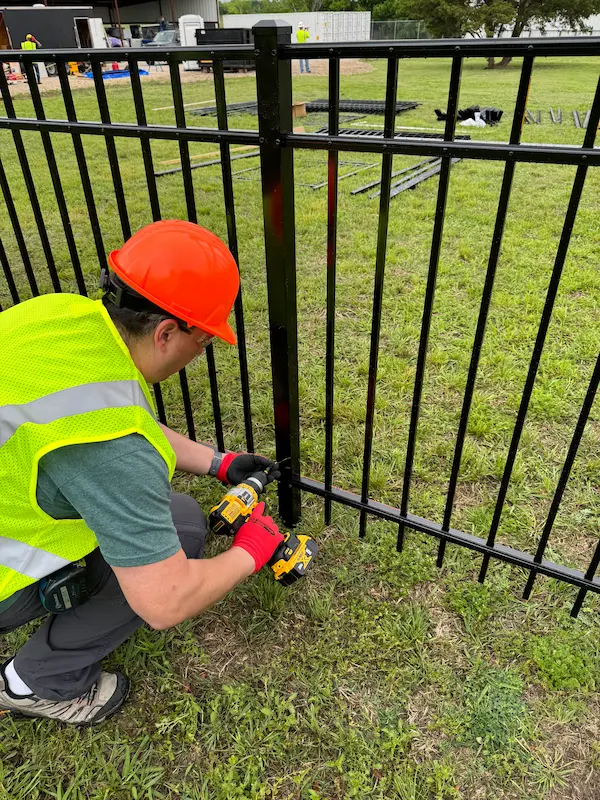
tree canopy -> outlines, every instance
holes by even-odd
[[[460,38],[466,35],[495,37],[508,34],[517,38],[526,30],[533,27],[541,29],[551,26],[565,26],[575,31],[585,32],[587,18],[600,12],[600,0],[232,0],[220,4],[221,14],[327,11],[371,11],[373,20],[422,20],[429,34],[436,38]],[[496,64],[492,58],[488,62],[488,67],[503,67],[511,61],[509,57]]]

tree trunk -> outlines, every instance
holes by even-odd
[[[489,57],[487,60],[488,64],[487,69],[499,69],[507,67],[512,61],[512,56],[504,56],[497,64],[494,57]],[[524,28],[524,23],[518,20],[517,20],[511,34],[511,38],[519,38]]]

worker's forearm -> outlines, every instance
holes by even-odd
[[[220,600],[230,591],[255,571],[255,560],[241,547],[233,547],[211,559],[187,559],[187,579],[179,584],[175,591],[173,606],[165,627],[170,627],[199,614]]]
[[[209,470],[214,453],[213,448],[199,442],[195,442],[184,436],[159,423],[164,433],[176,454],[176,465],[178,470],[198,475],[207,475]]]

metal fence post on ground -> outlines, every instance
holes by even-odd
[[[277,459],[282,462],[282,479],[279,485],[279,511],[286,524],[293,525],[300,520],[300,491],[292,486],[292,477],[300,473],[296,278],[293,149],[282,147],[282,136],[292,132],[292,96],[291,61],[278,59],[278,46],[291,43],[291,27],[282,21],[265,20],[252,27],[255,45],[261,170],[271,350],[276,450]]]

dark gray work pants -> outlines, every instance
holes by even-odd
[[[48,618],[15,655],[15,668],[17,673],[36,695],[49,700],[63,700],[75,698],[85,693],[99,677],[102,659],[124,642],[144,621],[130,609],[113,571],[97,549],[85,558],[91,597],[89,601],[77,608]],[[172,493],[171,498],[171,513],[182,547],[188,558],[202,558],[207,529],[205,516],[197,502],[189,496]],[[40,602],[37,582],[24,590],[15,603],[0,615],[0,635],[17,628],[32,620],[48,614]]]

